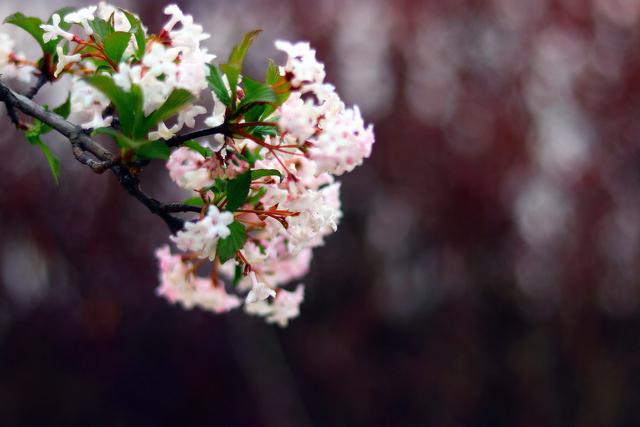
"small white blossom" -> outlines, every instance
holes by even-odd
[[[299,87],[304,84],[309,83],[322,83],[325,77],[324,65],[316,60],[315,54],[315,50],[310,48],[309,42],[299,42],[293,45],[289,42],[279,40],[275,42],[276,48],[287,53],[288,59],[284,69],[285,73],[289,73],[293,76],[291,82],[294,87]]]
[[[44,24],[40,25],[40,29],[44,30],[43,37],[43,41],[46,43],[59,37],[63,37],[65,39],[70,41],[73,40],[74,36],[73,34],[68,32],[61,29],[59,25],[61,21],[61,18],[59,14],[53,14],[51,20],[52,18],[52,24]]]
[[[88,22],[95,20],[95,13],[97,9],[97,6],[91,6],[86,8],[82,8],[74,12],[70,13],[65,16],[64,21],[71,24],[80,24],[83,28],[87,35],[93,35],[93,30]]]
[[[277,295],[272,304],[272,311],[266,319],[268,323],[276,323],[282,327],[286,327],[290,319],[298,317],[300,312],[299,307],[304,299],[304,285],[300,284],[293,293],[282,289],[279,290]]]
[[[64,54],[63,50],[61,46],[57,46],[56,50],[58,55],[58,61],[56,69],[53,77],[58,77],[60,73],[64,70],[65,67],[69,64],[77,63],[81,61],[81,54],[68,55]]]
[[[171,238],[181,250],[195,252],[200,258],[208,258],[212,261],[215,259],[217,243],[220,238],[225,238],[231,234],[228,225],[232,223],[234,219],[232,212],[220,212],[216,206],[213,205],[209,207],[207,215],[202,219],[196,222],[186,222],[184,229]]]
[[[160,122],[156,131],[153,131],[148,134],[148,140],[153,141],[160,139],[168,140],[175,136],[175,135],[181,128],[178,124],[174,125],[169,129],[164,122]]]
[[[275,297],[276,292],[265,284],[265,283],[258,281],[255,272],[251,272],[250,276],[253,286],[246,298],[245,303],[248,304],[266,300],[270,297]]]

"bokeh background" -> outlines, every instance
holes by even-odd
[[[154,295],[157,272],[152,250],[168,239],[165,225],[124,193],[111,175],[94,175],[74,160],[63,140],[48,140],[63,161],[61,185],[55,185],[42,158],[2,117],[0,123],[0,426],[176,426],[180,425],[269,426],[353,425],[376,426],[640,426],[640,0],[406,0],[183,1],[177,2],[213,35],[206,43],[222,59],[245,30],[265,29],[249,57],[249,74],[263,70],[265,57],[279,58],[273,39],[310,40],[327,66],[328,75],[348,104],[358,104],[378,134],[373,155],[365,165],[342,178],[345,217],[338,231],[316,253],[301,317],[283,331],[237,312],[222,316],[172,307]],[[66,4],[59,0],[2,0],[0,16],[18,11],[43,16]],[[147,172],[144,183],[149,192],[164,200],[181,200],[160,165]],[[161,27],[163,2],[133,1],[116,3],[139,12],[152,31]],[[28,54],[37,52],[32,42],[4,24],[0,29],[15,35]],[[46,87],[38,99],[54,105],[63,93]]]

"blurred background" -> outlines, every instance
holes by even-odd
[[[360,105],[366,120],[374,122],[377,138],[371,160],[342,179],[345,216],[339,230],[315,254],[301,316],[283,331],[239,312],[221,316],[171,306],[154,295],[158,275],[152,251],[169,237],[165,225],[122,191],[111,175],[96,176],[73,159],[65,142],[50,138],[51,147],[63,159],[61,184],[56,187],[40,154],[2,117],[0,124],[0,426],[162,426],[191,425],[270,426],[354,425],[375,426],[640,426],[640,102],[640,0],[406,0],[184,1],[177,2],[213,35],[205,44],[222,59],[244,32],[259,27],[265,30],[249,55],[249,74],[261,75],[266,56],[282,60],[272,45],[275,38],[312,41],[345,102]],[[1,1],[1,18],[17,10],[44,17],[67,3],[60,0]],[[160,165],[147,172],[144,183],[148,192],[166,201],[182,198]],[[133,1],[116,3],[140,13],[152,32],[162,27],[164,2]],[[0,30],[13,34],[26,53],[36,54],[34,43],[5,24]],[[57,105],[64,92],[46,87],[37,100]]]

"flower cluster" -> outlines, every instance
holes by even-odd
[[[182,211],[200,214],[170,237],[179,252],[172,254],[168,244],[156,251],[160,272],[159,295],[188,309],[196,307],[220,313],[242,306],[246,312],[282,326],[298,315],[305,288],[300,283],[292,292],[282,288],[302,278],[308,271],[314,248],[323,245],[325,237],[336,231],[341,218],[340,185],[334,177],[352,170],[370,155],[374,139],[372,127],[365,125],[357,107],[347,109],[332,85],[325,82],[325,69],[308,43],[276,42],[276,48],[288,56],[283,66],[269,63],[264,81],[254,80],[242,74],[244,58],[259,31],[249,32],[233,50],[226,63],[214,65],[215,56],[200,44],[211,36],[174,4],[163,9],[169,19],[157,34],[150,34],[137,16],[101,2],[98,6],[56,13],[40,25],[42,47],[47,59],[39,70],[54,81],[65,75],[73,76],[68,104],[72,120],[96,134],[105,134],[117,141],[121,151],[120,162],[137,174],[142,160],[164,159],[171,179],[192,196],[184,201]],[[17,61],[11,45],[0,36],[0,68]],[[194,133],[192,138],[177,134],[185,128],[195,128],[198,120],[207,127]],[[209,111],[204,104],[212,99],[212,107]],[[194,139],[209,136],[209,141]]]

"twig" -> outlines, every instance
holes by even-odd
[[[192,132],[182,135],[176,136],[166,141],[166,145],[170,147],[174,147],[179,146],[188,141],[194,139],[217,134],[220,134],[231,137],[231,133],[226,123],[215,127]]]
[[[41,72],[34,86],[29,89],[25,94],[26,98],[32,99],[39,91],[49,80],[49,79],[46,73],[42,72]]]
[[[173,216],[169,213],[186,212],[199,212],[199,208],[181,204],[164,204],[144,193],[141,189],[138,177],[133,175],[127,166],[120,163],[118,158],[111,152],[95,141],[78,126],[69,122],[60,116],[35,103],[30,99],[11,90],[4,82],[0,79],[0,101],[5,103],[10,116],[19,122],[15,109],[41,121],[67,138],[72,146],[72,151],[76,159],[97,173],[102,173],[109,169],[116,177],[121,186],[132,196],[144,205],[153,213],[162,218],[173,234],[184,227],[184,220]]]

